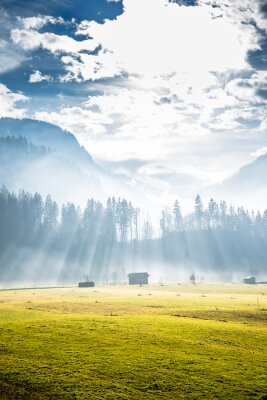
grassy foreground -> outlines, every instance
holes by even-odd
[[[267,399],[267,328],[267,287],[243,285],[214,285],[184,285],[135,287],[118,286],[83,289],[73,288],[0,291],[0,399],[110,399],[154,399]]]

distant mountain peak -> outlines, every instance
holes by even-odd
[[[256,209],[258,208],[262,210],[267,207],[267,153],[260,156],[255,160],[241,167],[238,172],[221,182],[221,184],[213,185],[206,188],[202,191],[204,197],[209,198],[210,196],[214,197],[218,200],[224,199],[235,204],[242,204],[247,207]]]
[[[79,143],[74,135],[66,130],[64,130],[60,127],[47,122],[25,118],[26,119],[0,118],[0,137],[12,136],[17,137],[22,136],[35,145],[48,147],[62,156],[65,156],[70,159],[75,159],[76,163],[79,161],[79,166],[83,167],[87,165],[91,167],[95,166],[91,156]],[[64,147],[64,153],[62,150]]]

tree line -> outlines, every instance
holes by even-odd
[[[175,201],[172,208],[165,208],[161,213],[159,222],[152,221],[148,216],[144,217],[141,213],[139,208],[134,207],[131,202],[124,199],[112,197],[108,199],[105,206],[99,201],[89,199],[84,210],[70,202],[59,206],[48,194],[45,199],[38,193],[31,194],[22,190],[17,194],[9,191],[3,186],[0,191],[0,227],[1,242],[10,241],[20,241],[26,244],[42,240],[47,236],[53,235],[72,236],[80,230],[89,241],[99,237],[109,242],[119,242],[124,243],[136,240],[145,240],[157,237],[165,237],[172,233],[193,230],[200,230],[217,229],[229,231],[243,232],[260,236],[267,237],[267,209],[263,213],[246,210],[242,207],[235,207],[222,200],[219,204],[211,198],[205,209],[200,196],[196,196],[194,213],[183,216],[179,201]]]
[[[28,141],[25,137],[21,136],[18,137],[8,136],[5,137],[0,137],[0,156],[1,162],[10,162],[13,158],[18,157],[21,159],[30,159],[30,160],[39,158],[47,156],[51,150],[44,146],[38,146]]]
[[[162,211],[160,220],[161,236],[168,236],[169,233],[175,232],[195,230],[206,230],[213,229],[237,232],[241,232],[254,235],[254,234],[263,237],[267,237],[267,209],[263,213],[247,210],[243,207],[239,207],[235,208],[232,204],[228,205],[225,201],[216,202],[212,197],[205,208],[200,195],[196,195],[195,202],[194,213],[190,214],[183,218],[181,208],[179,203],[176,199],[172,209],[168,208]]]
[[[235,208],[223,201],[218,204],[212,198],[205,208],[199,194],[195,199],[195,209],[193,213],[183,216],[180,204],[177,199],[172,207],[163,209],[157,222],[152,221],[148,216],[144,216],[139,208],[134,207],[129,200],[114,197],[109,198],[104,206],[100,201],[89,199],[84,209],[71,203],[60,205],[48,195],[45,199],[39,193],[31,194],[22,190],[17,194],[1,187],[0,195],[0,277],[12,269],[16,271],[23,270],[34,256],[39,261],[41,253],[43,265],[59,262],[61,266],[61,277],[75,276],[89,270],[95,278],[102,278],[111,264],[115,270],[129,266],[133,268],[138,263],[148,267],[150,263],[191,264],[217,269],[252,265],[256,268],[262,269],[266,259],[267,229],[267,209],[263,213],[246,210],[242,207]]]

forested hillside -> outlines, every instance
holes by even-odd
[[[9,136],[0,138],[0,160],[2,168],[4,163],[11,163],[18,159],[23,160],[33,160],[39,157],[45,157],[49,153],[49,149],[44,146],[37,146],[27,141],[25,137],[21,136],[18,137]]]

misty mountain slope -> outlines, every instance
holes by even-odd
[[[21,136],[17,138],[12,137],[0,138],[0,185],[4,185],[12,190],[16,192],[22,189],[32,192],[38,191],[44,195],[51,194],[55,196],[59,202],[70,201],[77,203],[82,203],[89,195],[89,191],[95,193],[99,196],[103,195],[101,186],[98,180],[93,175],[89,176],[79,167],[79,159],[75,162],[64,155],[42,146],[34,145],[25,138]]]
[[[79,144],[74,135],[69,132],[63,130],[59,127],[45,122],[28,119],[21,119],[23,120],[8,118],[0,118],[0,137],[16,137],[23,136],[31,143],[38,146],[45,146],[51,149],[55,153],[74,161],[79,164],[80,167],[84,166],[87,167],[94,167],[95,165],[90,154],[82,147]]]
[[[263,187],[267,189],[267,181],[266,177],[267,171],[267,154],[265,154],[256,159],[255,161],[240,168],[239,172],[231,177],[224,181],[224,187],[234,189],[238,183],[239,189],[251,189],[252,187],[259,186]]]
[[[129,185],[127,177],[119,176],[101,168],[95,164],[91,156],[78,142],[74,135],[52,124],[40,121],[24,119],[1,118],[0,123],[0,164],[0,186],[4,185],[10,190],[17,190],[22,189],[32,192],[38,191],[44,196],[49,194],[59,202],[73,202],[77,204],[84,205],[88,198],[92,197],[105,202],[108,196],[127,197],[137,204],[140,199],[140,193]]]
[[[1,142],[0,151],[0,185],[5,185],[8,189],[16,191],[23,189],[32,192],[37,191],[44,195],[51,194],[58,202],[65,202],[69,201],[78,204],[84,204],[89,197],[104,199],[107,195],[102,183],[104,174],[101,170],[93,161],[91,156],[84,148],[80,146],[74,135],[65,131],[58,127],[48,123],[27,119],[17,120],[19,119],[4,118],[0,120],[0,138]]]
[[[261,210],[266,209],[267,189],[267,154],[266,154],[256,159],[255,161],[245,165],[235,174],[218,185],[213,185],[204,189],[202,193],[205,198],[214,197],[218,200],[223,199],[235,203],[233,204],[242,205],[249,208],[257,208]]]

